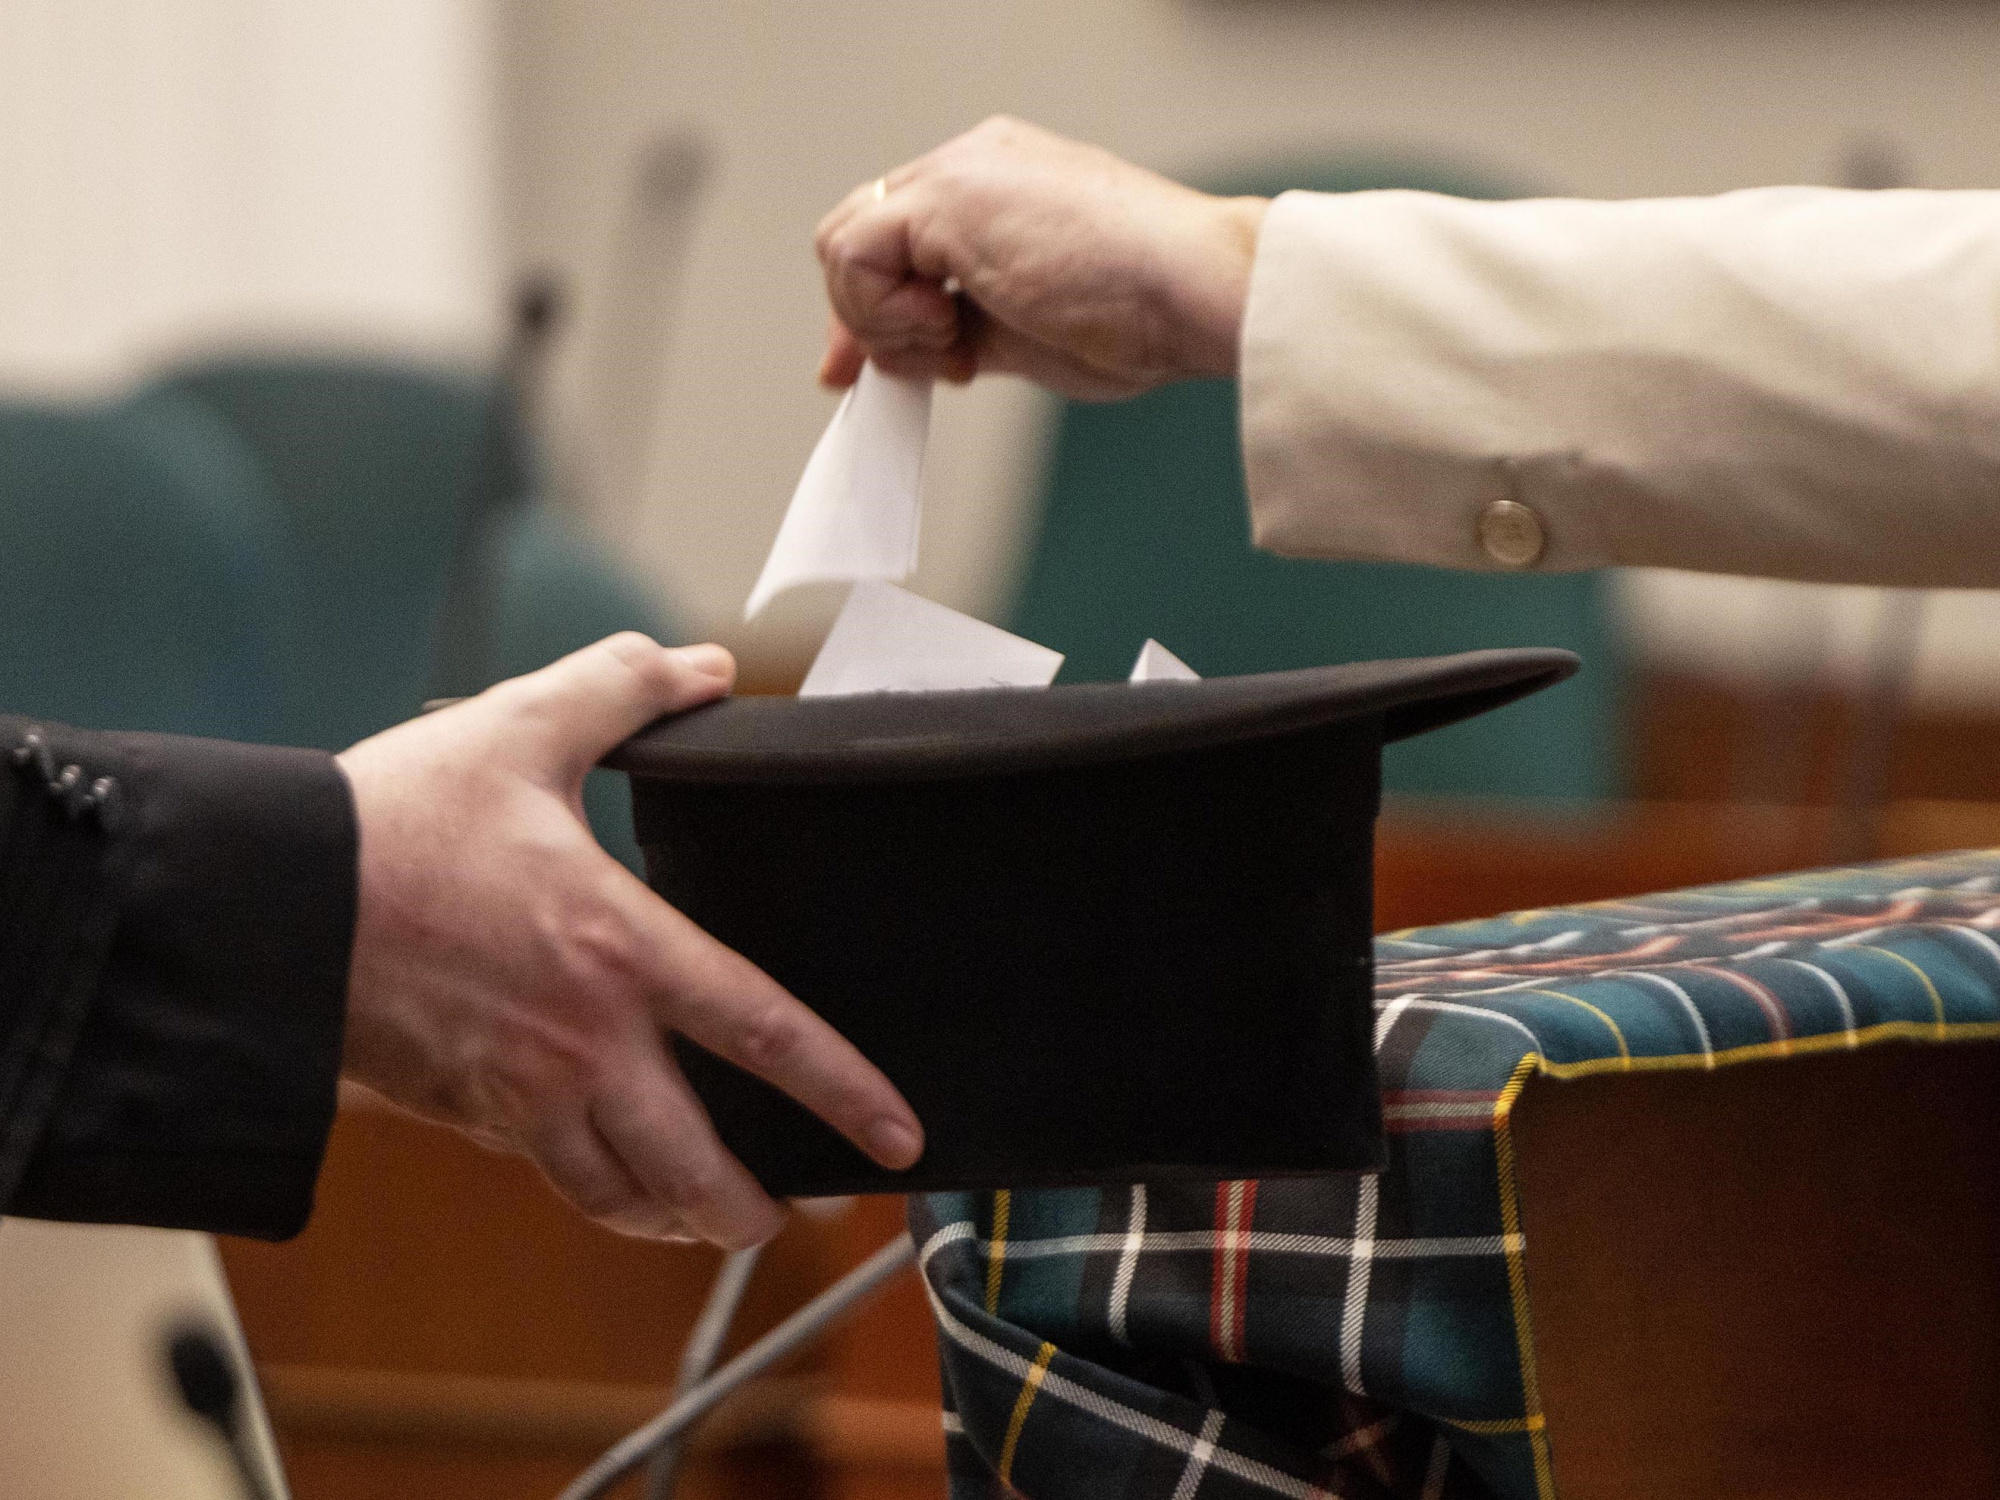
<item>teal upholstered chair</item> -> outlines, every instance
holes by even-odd
[[[362,360],[238,359],[174,371],[139,400],[197,400],[238,435],[267,481],[299,564],[286,627],[293,679],[308,690],[294,704],[288,738],[334,748],[407,717],[438,690],[463,692],[536,667],[618,629],[639,629],[668,640],[674,632],[638,588],[533,499],[540,482],[530,444],[491,380]],[[622,779],[599,775],[586,788],[586,803],[601,841],[636,866]],[[468,643],[455,635],[469,624],[477,637]]]
[[[490,386],[486,382],[373,361],[274,359],[220,361],[175,372],[134,400],[141,409],[159,400],[199,403],[236,436],[275,500],[278,522],[299,562],[287,611],[287,644],[303,691],[293,703],[288,739],[332,749],[412,715],[433,691],[441,609],[467,505],[496,446],[487,441]],[[525,496],[528,481],[518,468],[495,481],[508,496]],[[501,448],[504,461],[519,465],[519,448]]]
[[[115,409],[0,407],[0,707],[90,727],[157,730],[253,740],[280,738],[285,717],[283,670],[272,627],[286,590],[282,552],[258,476],[228,432],[194,405],[162,403],[142,413]]]
[[[1198,382],[1112,405],[1064,404],[1056,422],[1037,531],[1009,622],[1011,629],[1068,653],[1064,680],[1122,678],[1146,636],[1156,637],[1205,675],[1218,675],[1496,646],[1564,646],[1582,655],[1586,669],[1570,682],[1491,715],[1390,748],[1384,767],[1389,791],[1425,794],[1590,799],[1614,795],[1620,784],[1615,712],[1620,670],[1602,574],[1520,576],[1455,573],[1405,565],[1288,560],[1257,553],[1250,547],[1234,382]],[[1410,187],[1489,197],[1503,195],[1495,186],[1394,165],[1275,172],[1220,185],[1229,192]]]

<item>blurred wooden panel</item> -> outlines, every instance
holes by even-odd
[[[865,1500],[939,1500],[945,1492],[936,1406],[820,1398],[801,1407],[799,1427],[762,1444],[706,1439],[684,1461],[676,1488],[677,1500],[824,1500],[828,1497],[861,1497]],[[359,1500],[550,1500],[624,1430],[565,1445],[487,1436],[475,1442],[451,1441],[426,1430],[349,1437],[309,1422],[305,1430],[292,1429],[287,1446],[291,1481],[299,1500],[325,1497]],[[635,1497],[641,1490],[635,1478],[618,1493]]]
[[[941,1405],[941,1384],[933,1323],[921,1283],[914,1272],[897,1278],[876,1301],[828,1336],[819,1373],[829,1389],[843,1395],[925,1404],[935,1413]],[[905,1202],[900,1196],[856,1199],[849,1213],[827,1225],[824,1231],[838,1248],[836,1257],[842,1264],[856,1264],[905,1228]],[[941,1427],[937,1437],[938,1461],[942,1466]]]
[[[253,1353],[271,1375],[273,1417],[301,1500],[360,1500],[380,1494],[549,1496],[615,1437],[660,1406],[720,1256],[702,1247],[664,1246],[618,1237],[588,1223],[562,1203],[524,1160],[488,1153],[445,1131],[379,1106],[343,1107],[334,1132],[311,1226],[286,1246],[226,1240],[222,1249]],[[859,1407],[817,1404],[747,1453],[700,1456],[689,1473],[717,1494],[874,1494],[891,1495],[943,1493],[935,1344],[919,1287],[909,1275],[789,1369],[847,1397],[902,1398]],[[885,1198],[818,1221],[801,1215],[765,1252],[729,1346],[739,1349],[901,1229],[901,1201]],[[558,1414],[567,1398],[583,1424],[564,1440]]]
[[[1528,1085],[1514,1115],[1528,1291],[1556,1482],[1563,1500],[1875,1500],[1886,1495],[1968,1500],[2000,1494],[2000,1111],[2000,1045],[1893,1046],[1700,1072],[1631,1074]]]
[[[299,1493],[352,1494],[436,1492],[494,1494],[547,1500],[597,1454],[656,1413],[671,1397],[666,1388],[573,1381],[520,1380],[310,1367],[265,1366],[261,1377],[274,1424],[284,1433]],[[679,1492],[689,1500],[728,1495],[937,1494],[941,1441],[936,1403],[875,1401],[824,1395],[811,1380],[768,1379],[751,1385],[723,1404],[699,1429],[683,1465]]]
[[[1566,813],[1492,804],[1392,801],[1384,809],[1377,837],[1376,928],[1381,931],[1758,875],[1808,866],[1824,843],[1827,818],[1817,810],[1696,803],[1618,804]]]
[[[267,1364],[259,1372],[271,1418],[295,1437],[592,1452],[605,1448],[657,1414],[672,1398],[668,1387],[565,1380],[531,1380]],[[814,1381],[769,1377],[749,1384],[722,1403],[698,1429],[693,1447],[696,1452],[780,1447],[806,1434],[820,1399]]]
[[[592,1451],[522,1453],[508,1448],[456,1447],[431,1443],[386,1444],[372,1440],[316,1439],[287,1445],[288,1474],[297,1500],[419,1500],[552,1500],[596,1454]],[[811,1500],[820,1493],[811,1470],[795,1456],[781,1451],[690,1463],[676,1491],[676,1500],[722,1500],[753,1496],[760,1500]],[[636,1500],[642,1490],[636,1478],[616,1491],[621,1500]]]
[[[561,1202],[525,1160],[488,1153],[454,1134],[384,1108],[344,1108],[335,1126],[312,1223],[286,1245],[225,1241],[224,1257],[254,1352],[262,1362],[667,1385],[720,1256],[705,1247],[660,1245],[613,1235],[590,1224]],[[827,1247],[810,1233],[792,1232],[774,1242],[745,1302],[738,1343],[768,1328],[832,1271]]]
[[[1377,931],[1772,874],[1830,864],[1840,818],[1831,808],[1704,802],[1618,803],[1566,812],[1515,805],[1404,800],[1387,803],[1377,832]],[[1908,801],[1887,805],[1876,818],[1878,854],[1891,857],[2000,845],[2000,802]]]
[[[1851,756],[1862,710],[1856,693],[1818,684],[1788,686],[1654,669],[1639,671],[1626,696],[1625,737],[1632,795],[1643,800],[1761,801],[1809,805],[1838,803],[1848,792]],[[1900,713],[1888,736],[1882,791],[1888,800],[2000,801],[2000,711],[1912,704]]]

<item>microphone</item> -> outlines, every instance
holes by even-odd
[[[177,1393],[188,1410],[217,1433],[228,1450],[245,1500],[277,1500],[242,1418],[242,1378],[222,1340],[210,1327],[188,1322],[170,1330],[164,1349]]]

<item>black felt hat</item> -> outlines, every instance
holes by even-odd
[[[733,697],[651,726],[606,762],[631,774],[636,827],[652,887],[706,929],[756,962],[845,1034],[900,1087],[927,1128],[926,1155],[908,1173],[886,1173],[773,1088],[680,1038],[675,1045],[722,1138],[775,1195],[1132,1183],[1181,1177],[1212,1179],[1370,1169],[1380,1164],[1381,1128],[1370,1041],[1373,835],[1382,745],[1492,709],[1569,676],[1578,661],[1562,650],[1509,650],[1198,681],[796,698]]]

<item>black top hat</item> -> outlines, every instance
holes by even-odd
[[[1382,1131],[1370,1048],[1372,861],[1381,745],[1492,709],[1571,675],[1578,659],[1558,650],[1509,650],[1198,681],[720,701],[649,727],[606,761],[632,776],[636,827],[652,887],[705,928],[755,961],[844,1033],[900,1087],[926,1126],[926,1155],[908,1173],[886,1173],[778,1091],[682,1039],[674,1043],[722,1138],[774,1194],[789,1195],[1125,1183],[1180,1177],[1220,1180],[1376,1167]]]

